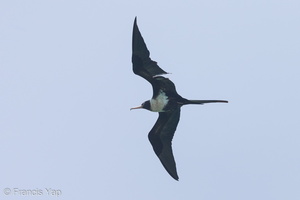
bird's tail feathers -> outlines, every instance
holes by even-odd
[[[228,101],[224,100],[188,100],[183,104],[199,104],[214,103],[228,103]]]

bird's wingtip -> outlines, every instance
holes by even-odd
[[[134,19],[134,21],[133,25],[134,29],[138,29],[137,22],[137,15]]]

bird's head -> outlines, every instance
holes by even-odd
[[[149,101],[145,101],[145,102],[140,105],[142,106],[135,107],[130,109],[130,110],[134,109],[138,109],[143,108],[149,110],[150,110],[150,101],[148,100]]]

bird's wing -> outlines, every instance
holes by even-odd
[[[139,30],[137,24],[136,19],[135,17],[133,28],[132,49],[132,55],[133,71],[135,74],[140,76],[144,78],[151,83],[153,76],[159,75],[162,74],[168,74],[158,66],[156,62],[151,60],[149,56],[150,56],[150,53]]]
[[[157,94],[156,92],[160,91],[160,90],[166,93],[166,94],[169,98],[174,97],[179,97],[179,96],[176,90],[175,84],[169,79],[165,77],[161,76],[157,76],[153,78],[152,83],[153,93],[153,97],[151,98],[155,98]]]
[[[180,107],[175,110],[167,112],[161,112],[159,113],[159,117],[154,126],[149,133],[148,137],[151,143],[156,154],[167,171],[175,180],[179,179],[177,174],[176,165],[173,154],[172,149],[172,140],[180,118]]]

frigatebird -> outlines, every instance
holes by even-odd
[[[160,75],[167,74],[164,70],[159,67],[155,61],[151,60],[149,51],[146,45],[137,25],[137,19],[135,18],[133,27],[132,48],[132,54],[133,72],[145,79],[152,85],[153,91],[153,95],[151,99],[146,101],[140,106],[132,108],[130,110],[142,108],[155,112],[159,112],[159,116],[155,124],[149,133],[148,138],[152,146],[155,153],[158,157],[166,170],[175,180],[179,179],[176,168],[176,164],[174,158],[172,150],[172,140],[180,118],[180,109],[183,105],[194,104],[217,103],[217,102],[224,103],[229,103],[225,100],[189,100],[180,96],[177,92],[174,83],[169,79]]]

